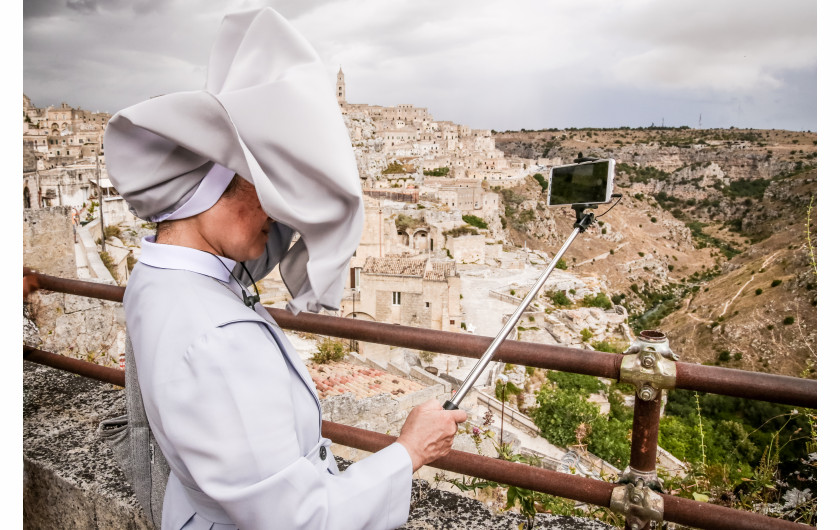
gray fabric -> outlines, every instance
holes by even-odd
[[[294,298],[288,304],[292,312],[339,308],[348,264],[360,241],[363,224],[363,201],[355,156],[333,89],[332,81],[312,46],[275,10],[266,8],[226,16],[209,60],[206,89],[169,94],[144,101],[115,114],[106,128],[104,144],[109,175],[115,187],[141,218],[172,211],[183,203],[209,169],[211,160],[232,170],[255,186],[263,210],[273,219],[300,234],[300,239],[287,257],[295,263],[279,265]]]
[[[125,391],[127,414],[101,422],[99,428],[100,437],[107,442],[134,492],[141,507],[157,529],[161,529],[161,518],[163,501],[170,469],[151,431],[147,420],[139,385],[133,351],[130,340],[126,338],[126,387]]]

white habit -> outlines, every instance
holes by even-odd
[[[124,300],[128,332],[133,344],[139,381],[149,424],[171,468],[163,509],[163,529],[347,529],[356,528],[389,529],[404,525],[408,516],[413,464],[406,450],[398,442],[339,472],[329,447],[330,441],[321,436],[321,410],[313,382],[295,349],[259,303],[254,311],[244,305],[239,285],[225,267],[231,269],[248,286],[247,276],[229,259],[189,248],[144,241],[142,255],[129,280]],[[289,245],[292,230],[274,223],[264,256],[247,264],[256,281],[274,268]]]

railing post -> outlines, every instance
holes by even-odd
[[[625,486],[614,488],[611,499],[611,509],[623,513],[626,518],[625,530],[645,530],[650,528],[651,521],[662,522],[664,514],[664,506],[661,483],[657,476],[656,465],[660,412],[663,390],[675,387],[677,355],[671,351],[666,336],[659,331],[645,330],[633,344],[624,352],[625,356],[622,360],[620,381],[632,383],[636,388],[632,434],[630,463],[618,481]]]

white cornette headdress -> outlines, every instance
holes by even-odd
[[[109,177],[139,218],[157,219],[180,210],[196,193],[202,180],[216,164],[232,170],[254,185],[263,208],[270,217],[300,233],[300,238],[280,261],[280,271],[294,299],[288,305],[293,312],[338,308],[341,299],[347,266],[360,240],[363,222],[363,203],[354,153],[327,73],[312,46],[274,9],[266,8],[226,16],[211,54],[205,90],[175,93],[153,98],[118,112],[109,122],[104,141]]]

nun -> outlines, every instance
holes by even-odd
[[[338,308],[348,265],[361,237],[363,208],[355,157],[325,68],[304,38],[274,10],[266,8],[226,16],[212,50],[205,89],[159,96],[120,111],[108,122],[104,142],[110,179],[138,217],[158,223],[156,236],[145,238],[124,297],[127,331],[134,350],[138,378],[149,425],[171,469],[163,504],[163,529],[305,529],[396,528],[408,520],[412,471],[449,453],[463,411],[445,411],[434,400],[412,409],[395,443],[340,472],[321,428],[321,407],[312,381],[296,350],[259,301],[255,282],[278,266],[292,298],[287,308],[294,313]]]

